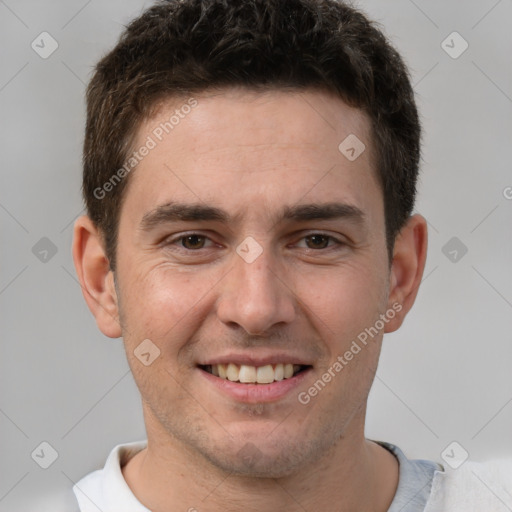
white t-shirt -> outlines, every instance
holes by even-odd
[[[398,447],[389,443],[375,441],[395,455],[399,463],[399,481],[396,493],[388,512],[512,512],[512,460],[500,460],[484,463],[466,462],[456,470],[446,469],[432,461],[408,459]],[[132,457],[146,446],[146,440],[117,446],[111,452],[103,469],[92,472],[79,481],[73,488],[81,512],[151,512],[136,499],[123,477],[121,468]]]

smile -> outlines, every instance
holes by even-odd
[[[224,364],[204,365],[199,367],[206,372],[222,379],[247,384],[269,384],[291,378],[309,367],[290,363],[268,364],[262,366],[240,365],[232,363]]]

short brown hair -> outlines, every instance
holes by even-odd
[[[379,180],[383,191],[388,253],[391,262],[395,237],[411,214],[414,205],[420,153],[420,124],[407,70],[401,58],[382,33],[364,14],[339,0],[170,0],[159,2],[129,24],[114,49],[98,62],[87,90],[87,118],[83,159],[83,194],[88,214],[103,236],[110,267],[114,270],[119,219],[123,195],[129,176],[121,180],[106,193],[97,193],[125,163],[139,127],[151,114],[156,104],[163,99],[200,93],[208,89],[236,86],[263,90],[320,88],[335,93],[348,104],[364,111],[370,117]]]

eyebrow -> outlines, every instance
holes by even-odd
[[[231,217],[225,212],[218,208],[201,204],[187,204],[172,202],[157,207],[144,215],[140,224],[140,229],[144,231],[148,231],[161,224],[179,221],[217,221],[223,223],[228,223]]]
[[[227,224],[236,220],[222,209],[199,203],[188,204],[172,202],[157,207],[144,215],[139,227],[143,231],[149,231],[162,224],[179,221],[215,221]],[[344,203],[332,202],[328,203],[315,203],[290,206],[285,206],[278,221],[286,220],[304,222],[304,221],[319,220],[346,219],[357,224],[362,224],[366,218],[364,212],[356,206]]]
[[[313,220],[324,220],[345,218],[359,224],[363,222],[365,218],[364,212],[359,208],[353,205],[342,203],[322,203],[320,204],[304,204],[291,207],[285,207],[282,218],[285,220],[306,221]]]

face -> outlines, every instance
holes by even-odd
[[[170,441],[193,457],[227,471],[247,475],[284,476],[327,453],[341,438],[362,437],[367,397],[377,365],[383,331],[392,305],[389,300],[390,276],[386,247],[383,197],[375,172],[367,117],[322,91],[257,93],[231,90],[220,93],[197,95],[195,108],[180,110],[182,103],[172,100],[141,127],[135,147],[143,146],[150,136],[156,144],[133,171],[121,211],[115,277],[120,320],[129,363],[143,399],[148,438],[163,445]],[[351,150],[340,151],[339,145],[352,133],[367,147],[354,161]],[[186,112],[168,133],[154,130],[170,119],[176,109]]]

